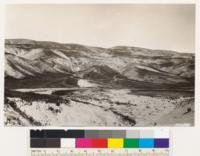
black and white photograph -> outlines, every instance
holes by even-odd
[[[195,87],[195,4],[190,4],[7,4],[5,10],[5,62],[4,111],[4,126],[100,126],[125,127],[180,126],[194,126],[195,108],[194,104],[195,98],[194,93]]]

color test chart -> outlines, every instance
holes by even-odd
[[[164,129],[156,130],[51,130],[31,130],[30,134],[30,138],[31,156],[169,156],[169,143],[170,145],[169,136],[169,131]]]

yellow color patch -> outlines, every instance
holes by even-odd
[[[108,148],[123,148],[124,140],[125,139],[113,138],[112,139],[108,139]]]

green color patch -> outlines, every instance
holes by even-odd
[[[139,139],[124,139],[124,148],[139,148]]]

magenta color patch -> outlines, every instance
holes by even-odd
[[[76,141],[76,148],[92,148],[92,139],[81,138],[77,138]]]

